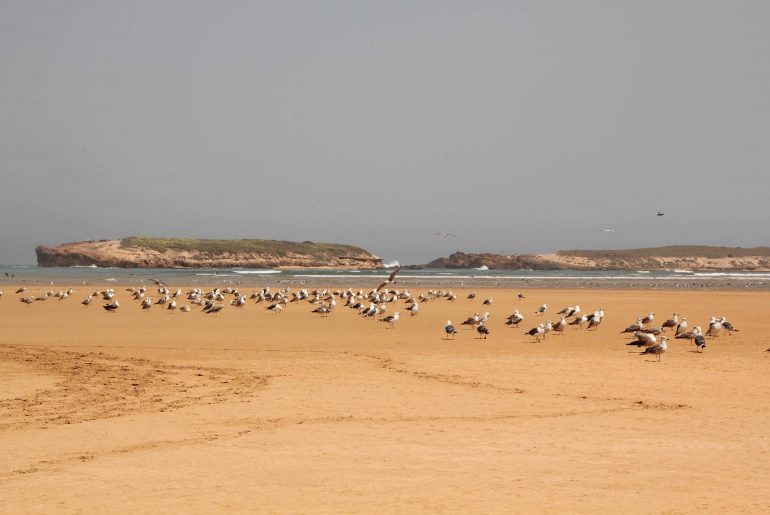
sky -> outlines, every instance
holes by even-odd
[[[445,1],[194,1],[78,1],[0,0],[0,264],[35,263],[35,245],[136,235],[214,238],[259,238],[350,243],[400,263],[423,263],[455,251],[516,253],[689,244],[740,246],[769,245],[770,211],[770,1]]]

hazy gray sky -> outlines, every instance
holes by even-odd
[[[766,1],[388,1],[69,1],[0,0],[0,263],[32,263],[35,244],[139,235],[308,240],[351,243],[404,263],[422,262],[459,250],[515,253],[572,248],[611,248],[686,243],[752,246],[770,244],[770,2]],[[439,231],[457,233],[457,238],[435,238]]]

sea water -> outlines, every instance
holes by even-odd
[[[203,286],[243,285],[250,287],[281,285],[311,285],[326,286],[347,285],[359,287],[376,286],[387,278],[392,270],[386,269],[375,270],[297,269],[266,270],[235,268],[179,268],[171,269],[72,267],[41,267],[34,265],[0,265],[0,290],[3,283],[49,285],[54,284],[153,284],[153,279],[170,285]],[[529,287],[626,288],[650,287],[657,288],[691,288],[706,287],[729,288],[770,288],[770,272],[732,271],[695,272],[687,270],[650,271],[558,270],[490,270],[468,269],[433,269],[411,270],[402,269],[397,276],[398,284],[431,287],[497,287],[524,288]]]

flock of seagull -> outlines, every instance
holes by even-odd
[[[297,291],[286,288],[276,290],[266,287],[247,296],[236,287],[216,288],[207,291],[197,288],[184,292],[179,288],[172,290],[162,282],[156,281],[158,298],[153,300],[146,286],[127,288],[128,293],[144,312],[155,307],[169,311],[189,312],[195,307],[205,314],[214,315],[222,311],[228,303],[235,308],[243,308],[251,301],[265,306],[265,310],[279,315],[289,304],[307,302],[313,306],[312,313],[326,318],[340,305],[353,311],[363,318],[380,320],[391,328],[395,327],[400,318],[400,310],[388,315],[388,305],[401,301],[411,317],[417,316],[423,303],[442,299],[453,303],[458,296],[450,290],[430,290],[415,296],[407,289],[400,290],[392,287],[395,282],[397,268],[386,281],[368,292],[360,290],[301,289]],[[651,312],[644,316],[640,316],[620,334],[632,334],[633,339],[628,345],[645,348],[640,354],[657,356],[658,362],[669,346],[666,331],[671,330],[674,338],[691,340],[699,353],[706,349],[706,337],[715,338],[725,333],[731,335],[739,330],[724,317],[711,317],[705,334],[699,325],[689,330],[687,318],[675,313],[659,326],[653,325],[655,314]],[[550,333],[560,335],[570,326],[596,331],[606,315],[603,307],[587,313],[576,305],[566,307],[555,313],[561,317],[554,323],[550,320],[539,323],[524,333],[539,342]],[[15,291],[22,303],[32,304],[54,299],[62,302],[74,295],[73,288],[57,291],[50,290],[39,295],[27,295],[26,286]],[[116,312],[121,308],[115,289],[94,290],[80,303],[88,308],[95,299],[103,301],[102,308],[108,312]],[[491,314],[487,311],[482,314],[475,313],[460,324],[476,331],[479,339],[485,339],[491,334],[487,324]],[[517,309],[506,318],[506,326],[518,328],[526,317]],[[454,339],[458,332],[451,320],[447,320],[444,330],[444,339]],[[545,318],[549,306],[544,303],[534,311],[534,316]],[[489,307],[494,303],[494,296],[483,300],[482,306]],[[473,300],[478,295],[474,292],[467,295],[467,299]],[[524,300],[524,295],[519,293],[517,297]]]

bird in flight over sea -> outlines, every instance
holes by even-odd
[[[605,229],[600,229],[601,232],[608,233],[613,233],[617,232],[613,229],[607,228],[603,228]]]
[[[664,213],[660,211],[657,211],[657,215],[655,215],[659,217],[664,216]]]
[[[390,275],[389,278],[378,286],[375,291],[379,292],[382,288],[391,284],[395,283],[396,274],[400,271],[401,268],[399,264]]]
[[[438,232],[433,235],[435,236],[444,238],[451,237],[456,237],[456,235],[451,233],[442,232]]]

